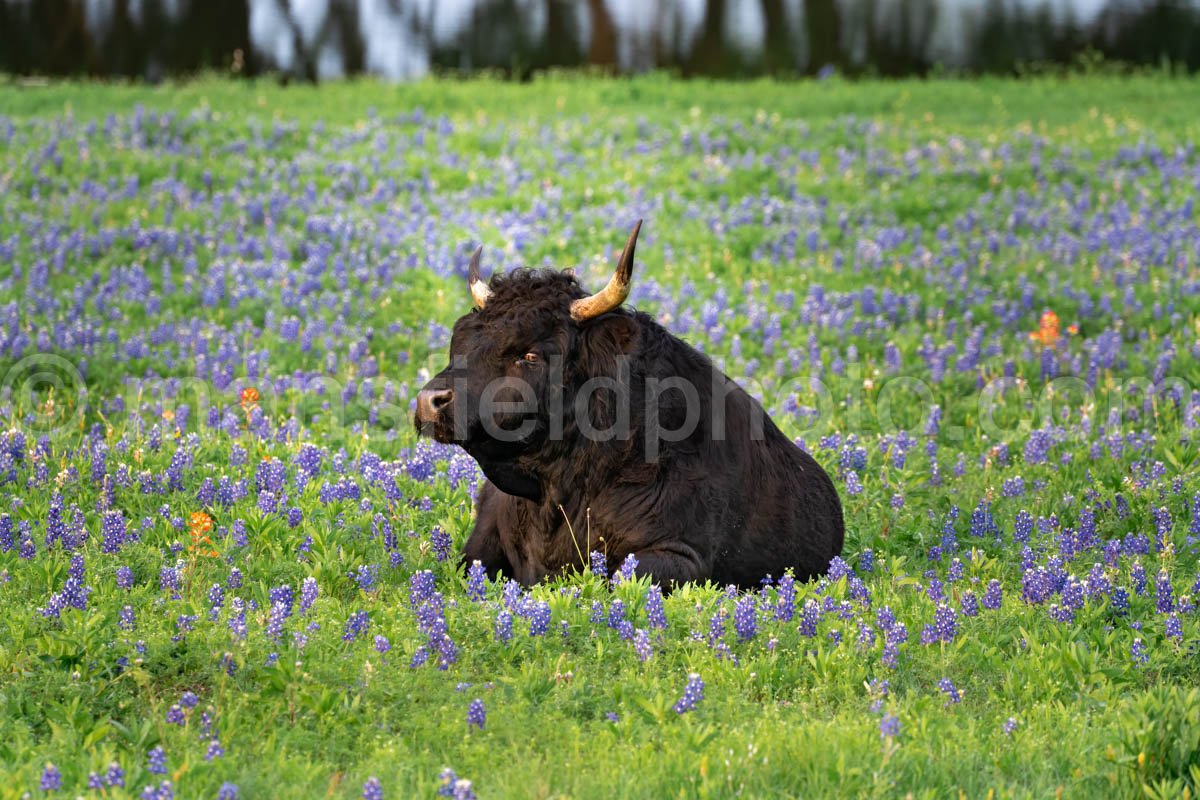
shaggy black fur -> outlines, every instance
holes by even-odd
[[[425,390],[454,389],[453,400],[416,423],[422,433],[462,445],[479,463],[488,479],[479,491],[476,525],[465,546],[464,561],[481,560],[492,577],[501,572],[527,585],[564,570],[581,568],[593,549],[605,553],[610,570],[634,553],[641,572],[664,584],[706,579],[751,589],[766,575],[780,576],[789,568],[802,580],[821,574],[843,547],[844,525],[839,496],[825,471],[778,430],[761,406],[703,356],[644,314],[622,308],[578,324],[570,318],[569,302],[586,294],[572,275],[563,272],[519,270],[491,278],[492,295],[482,310],[470,312],[456,323],[451,343],[451,366],[430,381]],[[488,434],[479,413],[480,397],[488,384],[507,376],[531,386],[538,410],[492,415],[493,423],[510,432],[524,424],[519,442],[502,442]],[[646,389],[667,378],[684,379],[695,387],[701,412],[691,433],[677,441],[661,439],[652,432],[683,428],[688,407],[680,389],[661,391],[647,402]],[[628,434],[600,442],[584,434],[586,429],[605,431],[623,420]],[[714,400],[724,408],[724,438],[714,436]],[[591,385],[577,417],[575,399],[587,381],[598,378],[607,382]],[[518,400],[517,390],[505,386],[495,399]]]

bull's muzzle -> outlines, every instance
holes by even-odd
[[[452,403],[454,395],[453,390],[449,388],[428,389],[421,389],[417,396],[415,417],[414,422],[419,432],[428,435],[436,431],[444,409]]]

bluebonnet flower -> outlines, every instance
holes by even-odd
[[[1070,623],[1074,621],[1075,617],[1074,609],[1067,606],[1060,605],[1056,603],[1051,603],[1048,608],[1048,613],[1051,618],[1060,623]]]
[[[681,715],[694,709],[703,698],[705,685],[699,674],[690,672],[683,695],[674,706],[674,711]]]
[[[276,512],[278,505],[279,499],[274,492],[265,490],[260,492],[257,502],[257,507],[260,512],[265,515],[270,515]]]
[[[1173,525],[1169,510],[1165,506],[1152,509],[1152,514],[1154,518],[1156,530],[1155,543],[1157,550],[1162,550],[1166,548],[1170,540],[1170,535]]]
[[[380,568],[378,564],[363,564],[350,573],[350,577],[354,579],[358,585],[359,589],[364,592],[370,592],[375,588],[377,581]]]
[[[363,610],[352,612],[346,621],[342,638],[344,641],[351,642],[364,635],[368,632],[369,624],[369,620],[368,613]]]
[[[551,610],[549,604],[544,601],[537,601],[533,605],[528,614],[530,622],[530,636],[540,636],[545,634],[549,629],[551,618]],[[614,601],[614,604],[619,601]]]
[[[943,603],[938,605],[935,614],[933,628],[936,641],[952,642],[958,631],[957,614],[953,608]]]
[[[982,537],[988,535],[993,535],[998,538],[1000,533],[999,528],[991,511],[991,505],[985,501],[980,501],[970,518],[970,535],[977,537]]]
[[[746,595],[737,602],[733,616],[735,631],[740,641],[746,641],[751,639],[757,634],[757,621],[756,617],[757,605],[753,595]]]
[[[214,621],[218,619],[222,607],[224,603],[224,588],[218,583],[213,583],[210,587],[207,596],[209,608],[209,617],[210,621]]]
[[[410,579],[410,604],[412,608],[416,609],[431,598],[436,590],[435,577],[431,571],[423,570],[414,573]]]
[[[711,648],[723,640],[725,633],[725,623],[728,613],[724,607],[719,607],[715,613],[710,617],[707,640]]]
[[[53,763],[47,763],[41,776],[40,783],[40,789],[45,792],[57,791],[61,788],[62,778],[60,771]]]
[[[865,609],[871,607],[871,598],[870,593],[865,584],[857,575],[852,575],[849,579],[847,586],[849,596],[854,600],[858,601]]]
[[[290,612],[288,606],[282,601],[276,601],[272,603],[265,629],[265,635],[270,639],[276,642],[280,641],[282,637],[285,624]]]
[[[362,795],[363,800],[383,800],[384,796],[381,781],[376,777],[371,775],[364,783],[362,789]]]
[[[814,637],[817,632],[817,627],[820,621],[822,614],[820,604],[812,599],[806,600],[801,612],[799,628],[799,632],[806,637]]]
[[[186,718],[182,706],[176,703],[169,708],[166,715],[166,723],[183,726],[186,722]]]
[[[1103,567],[1098,563],[1094,564],[1083,584],[1085,592],[1088,598],[1098,598],[1108,594],[1111,590],[1111,583]]]
[[[127,540],[127,524],[123,515],[119,510],[106,511],[102,519],[101,532],[102,537],[101,552],[107,554],[114,554],[120,551]]]
[[[420,645],[415,651],[410,663],[410,668],[414,669],[424,665],[427,662],[430,655],[430,649],[425,645]]]
[[[866,573],[872,572],[874,568],[875,555],[872,549],[866,548],[861,552],[859,560],[859,571]]]
[[[607,563],[604,554],[593,550],[590,554],[590,569],[592,573],[602,578],[607,578]]]
[[[838,556],[834,556],[829,565],[827,576],[830,582],[836,581],[853,574],[853,571],[847,563]]]
[[[1034,520],[1031,514],[1024,509],[1020,509],[1017,514],[1014,521],[1013,538],[1015,543],[1022,544],[1027,543],[1034,528]]]
[[[961,580],[963,577],[964,570],[962,562],[958,557],[952,559],[949,569],[948,568],[947,581],[954,582]]]
[[[219,740],[216,738],[212,738],[209,743],[204,756],[204,760],[210,762],[224,755],[225,751]]]
[[[1167,618],[1165,626],[1165,634],[1168,638],[1182,641],[1183,633],[1181,619],[1177,613],[1171,613]]]
[[[1135,665],[1139,667],[1145,665],[1149,660],[1149,654],[1144,645],[1141,638],[1134,638],[1131,646],[1130,653]]]
[[[901,731],[901,726],[899,718],[892,714],[888,713],[883,715],[880,721],[880,732],[882,738],[887,739],[898,737]]]
[[[1144,568],[1138,560],[1130,568],[1130,578],[1134,592],[1139,596],[1143,596],[1146,590],[1147,580]]]
[[[639,628],[634,632],[633,639],[635,652],[640,662],[646,662],[653,653],[648,632],[644,629]]]
[[[1025,483],[1023,478],[1019,475],[1004,480],[1001,489],[1001,495],[1004,497],[1021,497],[1025,491]]]
[[[860,621],[858,625],[856,637],[856,645],[860,650],[865,651],[870,649],[875,645],[876,635],[874,628],[868,623]]]
[[[945,599],[945,595],[942,582],[937,577],[930,577],[925,593],[930,600],[935,602],[939,602]]]
[[[522,605],[527,596],[521,586],[515,581],[510,579],[505,582],[502,591],[502,605],[520,615],[522,612]],[[593,603],[593,612],[597,603]]]
[[[946,705],[955,704],[961,702],[961,696],[958,690],[949,678],[942,678],[938,684],[938,688],[947,695]]]
[[[114,761],[107,767],[104,778],[105,785],[111,787],[123,788],[125,785],[125,771],[118,763]]]
[[[480,603],[485,599],[486,593],[486,582],[487,578],[486,571],[480,560],[474,560],[468,570],[467,597],[473,602]]]
[[[985,609],[992,610],[996,610],[1000,608],[1002,603],[1002,588],[1000,582],[995,579],[990,579],[982,600],[982,604]]]
[[[300,593],[300,603],[299,607],[301,614],[306,614],[311,608],[318,596],[319,590],[316,579],[312,576],[308,576],[301,582]]]
[[[960,600],[960,610],[963,615],[967,617],[975,617],[980,613],[979,601],[973,591],[969,590],[965,590],[962,594]]]
[[[1015,718],[1009,717],[1003,725],[1003,731],[1005,735],[1010,736],[1015,731],[1019,724]]]
[[[268,594],[269,601],[273,604],[280,604],[283,609],[283,615],[287,617],[291,616],[294,603],[294,593],[292,587],[286,583],[271,589]]]
[[[607,617],[607,626],[616,630],[621,622],[625,620],[626,611],[624,602],[620,598],[615,598],[611,603]]]
[[[159,583],[159,587],[161,591],[170,590],[177,593],[180,587],[181,572],[178,568],[171,566],[165,566],[160,570]]]
[[[512,635],[513,615],[505,609],[500,609],[497,614],[494,625],[494,637],[496,641],[503,643],[508,643],[511,639]]]
[[[1110,604],[1114,611],[1119,615],[1127,613],[1129,606],[1129,599],[1128,594],[1124,587],[1117,587],[1112,592],[1110,599]]]
[[[471,781],[458,777],[452,769],[447,768],[440,774],[440,785],[437,792],[439,797],[446,797],[455,800],[476,800]]]
[[[614,576],[614,582],[617,583],[636,578],[636,571],[638,564],[638,560],[634,554],[630,552],[622,562],[617,572]]]
[[[165,752],[161,746],[156,746],[148,752],[148,761],[147,770],[153,774],[166,774],[166,756]]]
[[[229,782],[223,782],[219,790],[217,796],[217,800],[239,800],[239,788],[236,784]]]
[[[453,544],[451,536],[439,526],[434,526],[430,533],[430,541],[432,545],[434,554],[437,561],[445,561],[449,556]]]
[[[1175,608],[1172,587],[1169,576],[1166,570],[1160,570],[1155,582],[1156,606],[1156,612],[1160,614],[1170,614]]]
[[[1062,585],[1061,592],[1061,596],[1063,605],[1073,611],[1080,610],[1083,606],[1085,601],[1084,588],[1083,584],[1071,577]]]
[[[796,595],[795,580],[790,571],[783,575],[777,586],[777,599],[774,611],[775,619],[786,622],[790,621],[794,618]]]
[[[482,699],[476,698],[469,703],[467,714],[467,723],[469,727],[474,726],[480,730],[484,730],[486,719],[486,713],[484,704]]]
[[[1052,432],[1042,429],[1030,432],[1023,451],[1025,461],[1029,464],[1038,464],[1045,463],[1048,457],[1048,453],[1054,442]]]
[[[152,785],[145,786],[140,796],[141,800],[174,800],[174,792],[172,782],[164,780],[156,787]]]
[[[427,643],[424,649],[431,653],[438,655],[437,665],[440,670],[444,670],[457,661],[458,650],[456,644],[450,636],[444,613],[445,601],[440,593],[435,592],[416,609],[418,630],[427,636]],[[418,659],[414,655],[414,663]],[[420,663],[424,663],[423,657]]]
[[[649,627],[655,629],[666,629],[667,623],[662,592],[658,585],[652,583],[647,590],[645,600],[645,608]]]

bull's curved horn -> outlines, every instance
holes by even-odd
[[[470,261],[468,275],[470,289],[476,309],[483,309],[492,293],[490,287],[481,279],[480,270],[480,263],[482,251],[482,244],[475,251]]]
[[[629,295],[636,242],[643,221],[639,219],[634,226],[612,277],[604,289],[593,295],[573,301],[570,308],[570,312],[573,319],[580,322],[590,319],[619,307]]]

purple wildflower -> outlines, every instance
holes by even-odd
[[[699,674],[690,672],[683,695],[674,706],[674,711],[681,715],[694,709],[703,698],[705,685]]]

